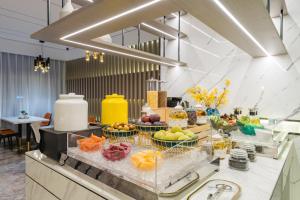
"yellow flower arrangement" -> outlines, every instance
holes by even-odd
[[[221,92],[216,88],[214,88],[210,91],[209,91],[205,88],[201,86],[197,86],[189,88],[187,91],[187,92],[196,102],[204,105],[208,108],[209,107],[216,106],[214,107],[218,108],[222,105],[223,105],[227,104],[228,100],[228,94],[229,92],[228,87],[229,87],[231,83],[230,80],[226,79],[224,84],[225,86]]]

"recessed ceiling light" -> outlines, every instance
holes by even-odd
[[[86,31],[99,26],[107,23],[112,21],[130,14],[143,9],[157,3],[161,1],[162,0],[154,0],[136,7],[135,7],[124,12],[118,14],[109,18],[103,20],[89,26],[64,36],[59,39],[63,39],[62,40],[69,38],[70,37]]]
[[[180,65],[176,64],[165,62],[144,57],[122,52],[110,49],[100,47],[84,43],[80,42],[73,41],[71,40],[65,39],[62,41],[64,41],[75,44],[86,47],[97,49],[99,50],[108,52],[117,54],[122,55],[139,59],[149,61],[154,63],[163,64],[168,66],[172,66],[175,67]]]
[[[214,2],[228,17],[243,31],[255,44],[257,46],[267,55],[265,56],[270,56],[270,55],[267,51],[255,38],[243,25],[239,22],[225,6],[218,0],[214,0]]]

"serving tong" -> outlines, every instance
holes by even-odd
[[[231,192],[232,190],[232,186],[225,184],[217,184],[211,188],[216,188],[217,190],[213,193],[209,193],[207,199],[208,200],[215,200],[219,198],[223,193],[224,192]]]

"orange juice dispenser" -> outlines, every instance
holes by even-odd
[[[148,80],[147,81],[147,102],[149,106],[153,109],[154,109],[167,106],[167,92],[161,90],[161,83],[163,83],[165,82],[152,78]]]
[[[113,94],[111,95],[106,95],[105,99],[102,100],[102,113],[101,118],[102,124],[108,125],[112,125],[114,123],[128,123],[128,103],[126,99],[125,100],[124,95]]]

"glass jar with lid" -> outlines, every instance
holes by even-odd
[[[238,117],[242,115],[242,108],[240,107],[235,107],[234,110],[234,115]]]
[[[150,107],[154,109],[162,107],[167,107],[167,92],[163,90],[162,89],[162,84],[167,82],[152,78],[148,80],[147,81],[147,102]]]
[[[184,111],[183,107],[179,104],[170,112],[169,117],[169,126],[171,127],[178,126],[182,128],[184,128],[188,126],[188,116],[186,112]]]
[[[256,108],[250,108],[249,110],[249,114],[250,122],[253,124],[260,124],[260,120],[258,116],[258,109]]]
[[[188,108],[185,109],[187,113],[188,117],[188,125],[196,125],[197,121],[197,118],[196,109],[192,107]]]
[[[207,122],[207,117],[206,112],[204,106],[200,104],[197,104],[193,107],[195,107],[197,119],[197,124],[206,124]]]
[[[218,133],[213,135],[212,136],[213,152],[215,157],[219,157],[220,159],[224,159],[226,155],[227,151],[226,141],[224,139],[221,135],[221,134]]]
[[[148,104],[149,103],[145,103],[142,107],[141,113],[141,117],[142,117],[146,115],[154,114],[153,110],[151,108]]]
[[[148,80],[147,81],[147,101],[148,105],[152,108],[158,108],[158,98],[159,84],[159,80],[152,78]]]
[[[258,112],[257,108],[249,108],[249,116],[257,116]]]

